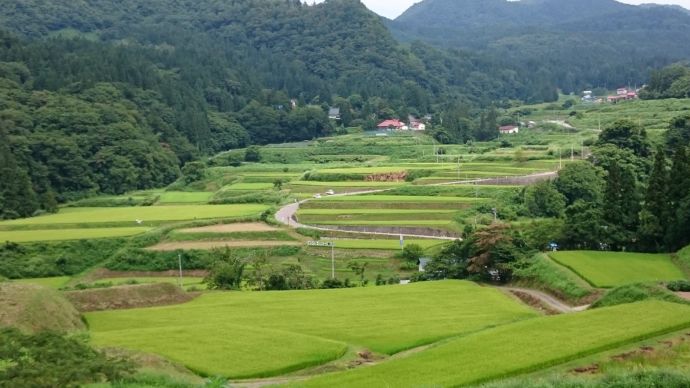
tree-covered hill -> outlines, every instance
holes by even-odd
[[[641,85],[646,81],[650,70],[690,57],[690,42],[680,37],[690,36],[690,14],[678,8],[658,6],[632,6],[608,0],[525,0],[517,2],[502,0],[425,0],[415,5],[394,21],[389,22],[389,26],[400,39],[411,41],[417,39],[442,47],[473,49],[511,67],[522,75],[538,70],[552,83],[569,92],[591,87],[615,88],[624,85]]]
[[[295,0],[172,1],[104,0],[51,2],[39,0],[0,0],[0,109],[3,185],[0,189],[0,217],[28,216],[39,210],[55,210],[55,203],[98,193],[116,193],[164,185],[176,179],[183,164],[204,155],[248,145],[300,141],[330,134],[336,129],[327,116],[329,105],[341,108],[341,125],[375,126],[377,120],[442,112],[461,103],[466,117],[473,109],[501,100],[515,99],[541,101],[555,98],[555,88],[543,79],[520,78],[508,68],[485,57],[452,50],[441,50],[419,43],[406,47],[396,41],[378,16],[368,10],[357,0],[330,0],[312,7]]]

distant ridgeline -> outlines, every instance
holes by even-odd
[[[555,84],[567,94],[597,87],[612,89],[623,86],[640,86],[646,81],[650,70],[690,58],[690,40],[681,38],[690,36],[690,12],[682,7],[654,5],[634,6],[611,0],[527,0],[518,1],[496,0],[425,0],[416,4],[396,19],[387,23],[395,36],[404,41],[420,40],[439,47],[474,50],[501,63],[505,63],[521,77],[528,73],[533,73],[551,85]]]

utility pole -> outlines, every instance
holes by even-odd
[[[335,264],[334,253],[335,243],[331,243],[331,251],[332,269],[332,279],[335,279]]]
[[[182,268],[181,253],[178,253],[179,274],[179,286],[182,287],[183,281]]]
[[[571,161],[574,161],[574,146],[571,142]]]
[[[458,156],[458,168],[457,170],[458,174],[458,178],[457,178],[459,182],[461,180],[460,173],[460,169],[461,167],[460,162],[460,158],[462,157]]]
[[[559,146],[559,170],[562,169],[562,150]]]

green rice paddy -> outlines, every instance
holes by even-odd
[[[351,239],[343,239],[341,240],[322,240],[325,242],[330,242],[334,243],[337,249],[369,249],[392,250],[401,250],[401,245],[399,240],[373,240],[363,239],[359,240]],[[404,240],[404,245],[416,244],[425,249],[444,244],[444,241],[436,240],[426,240],[413,239],[409,240]]]
[[[528,320],[502,326],[457,338],[422,352],[403,358],[368,367],[323,376],[304,382],[298,382],[290,386],[309,387],[357,387],[370,386],[403,387],[471,385],[545,368],[628,344],[690,327],[690,307],[666,302],[643,302],[594,310],[574,315],[561,315]]]
[[[19,243],[28,242],[91,239],[122,237],[131,236],[144,233],[150,230],[150,228],[144,227],[122,227],[120,228],[94,228],[72,229],[25,230],[5,231],[0,231],[0,241],[7,241]]]
[[[632,283],[666,281],[686,279],[683,273],[673,262],[668,254],[652,254],[585,251],[573,251],[571,252],[556,252],[549,254],[556,262],[569,268],[591,284],[596,287],[611,288]]]
[[[165,192],[160,194],[158,203],[163,204],[201,203],[207,203],[213,196],[215,194],[211,192]]]
[[[457,335],[466,334],[492,326],[536,316],[535,312],[497,290],[461,280],[407,285],[350,289],[248,293],[219,293],[205,294],[191,302],[182,305],[134,310],[112,311],[85,314],[91,329],[93,344],[101,346],[120,346],[160,354],[206,374],[220,374],[234,378],[276,375],[340,357],[348,346],[365,347],[374,351],[390,354]]]
[[[68,276],[63,276],[59,277],[39,278],[22,279],[13,280],[13,282],[24,284],[29,284],[42,286],[51,288],[58,289],[65,286],[69,282],[71,278]]]
[[[31,218],[0,222],[0,226],[25,225],[74,224],[121,222],[134,222],[141,219],[144,223],[154,221],[176,221],[200,219],[229,218],[235,218],[257,216],[268,207],[264,205],[243,204],[241,205],[193,205],[138,207],[94,208],[63,208],[59,213]]]

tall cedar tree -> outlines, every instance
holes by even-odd
[[[662,251],[664,248],[664,238],[666,234],[668,211],[668,194],[669,176],[664,149],[660,147],[656,150],[654,165],[649,180],[643,208],[640,214],[640,238],[643,249],[650,251]]]
[[[604,199],[603,213],[603,217],[606,224],[605,239],[613,250],[619,250],[630,246],[634,242],[639,221],[639,199],[636,188],[636,180],[633,173],[628,169],[621,169],[618,163],[614,162],[610,167],[609,172]]]
[[[28,174],[25,170],[19,167],[9,147],[10,141],[6,131],[0,127],[0,219],[11,219],[30,216],[40,208]]]
[[[675,153],[669,179],[668,200],[668,229],[666,235],[666,243],[668,248],[672,250],[677,250],[688,244],[690,237],[690,213],[690,172],[690,163],[688,159],[687,150],[683,147],[679,147]]]

